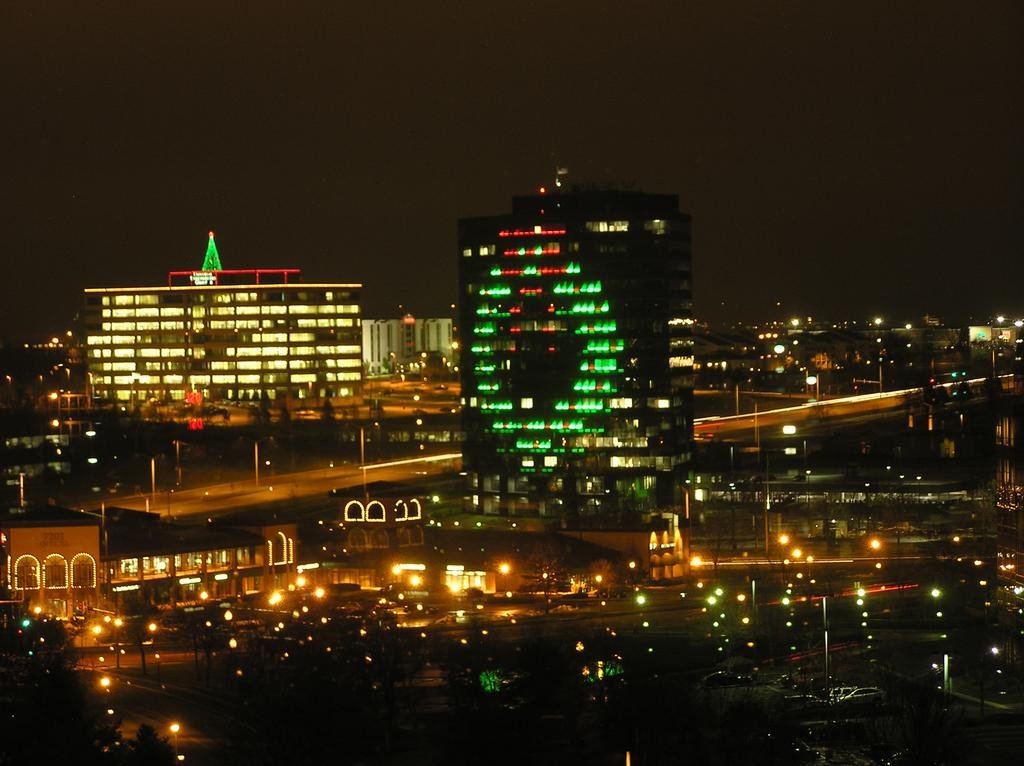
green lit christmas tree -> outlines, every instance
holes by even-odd
[[[221,263],[216,245],[213,231],[209,231],[209,235],[208,244],[202,268],[203,271],[218,271],[222,269]]]

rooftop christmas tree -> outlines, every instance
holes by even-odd
[[[213,231],[209,231],[209,237],[208,244],[202,268],[203,271],[218,271],[222,269],[221,263],[216,245]]]

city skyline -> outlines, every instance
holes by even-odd
[[[1005,2],[971,15],[949,2],[930,6],[926,19],[910,8],[717,9],[650,3],[625,11],[567,2],[555,8],[463,9],[406,8],[401,13],[349,8],[281,15],[257,7],[242,19],[221,8],[111,14],[74,8],[8,9],[0,36],[8,71],[18,71],[1,137],[11,149],[3,191],[5,243],[18,273],[0,292],[0,335],[15,341],[65,329],[78,310],[81,287],[149,283],[156,275],[200,263],[207,229],[216,230],[226,268],[296,267],[310,279],[362,282],[367,316],[394,315],[400,302],[416,316],[440,315],[456,298],[456,220],[497,209],[511,194],[533,193],[564,166],[569,184],[623,182],[651,193],[676,191],[694,219],[695,315],[712,322],[795,315],[859,316],[901,307],[901,322],[929,312],[958,321],[1013,309],[1022,235],[1011,219],[1022,198],[1013,114],[1021,91],[1020,10]]]

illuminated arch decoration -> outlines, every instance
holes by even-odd
[[[15,561],[13,569],[14,574],[13,583],[14,590],[34,590],[39,588],[40,580],[40,565],[38,559],[31,555],[26,554],[18,557]]]
[[[279,552],[275,557],[275,545],[273,539],[268,539],[268,560],[271,565],[281,565],[293,563],[294,559],[294,543],[292,538],[286,536],[284,532],[278,532],[276,536]]]
[[[413,498],[407,501],[403,499],[397,500],[389,518],[387,510],[382,502],[378,500],[374,500],[366,504],[358,500],[351,500],[345,504],[342,513],[342,518],[345,523],[356,523],[363,522],[384,523],[390,520],[395,522],[414,521],[422,519],[422,505],[418,499]]]
[[[386,522],[386,511],[384,506],[380,501],[374,500],[369,503],[366,507],[366,521],[371,522]]]
[[[71,588],[96,588],[96,563],[94,557],[87,553],[78,553],[71,558]]]
[[[353,500],[346,503],[343,514],[344,521],[349,522],[360,522],[366,520],[365,513],[365,509],[362,503],[357,500]]]
[[[404,500],[398,500],[395,505],[394,515],[395,521],[400,521],[417,520],[421,518],[422,512],[420,502],[414,498],[407,502]]]
[[[43,586],[47,589],[67,589],[69,580],[68,563],[63,555],[55,553],[51,553],[44,558],[42,571],[43,573]]]

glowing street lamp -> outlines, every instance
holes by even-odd
[[[871,549],[875,551],[880,550],[881,546],[881,541],[876,538],[872,538],[868,544]]]
[[[172,722],[169,727],[169,729],[173,736],[173,745],[176,758],[178,758],[178,735],[180,731],[180,724],[177,722]]]

